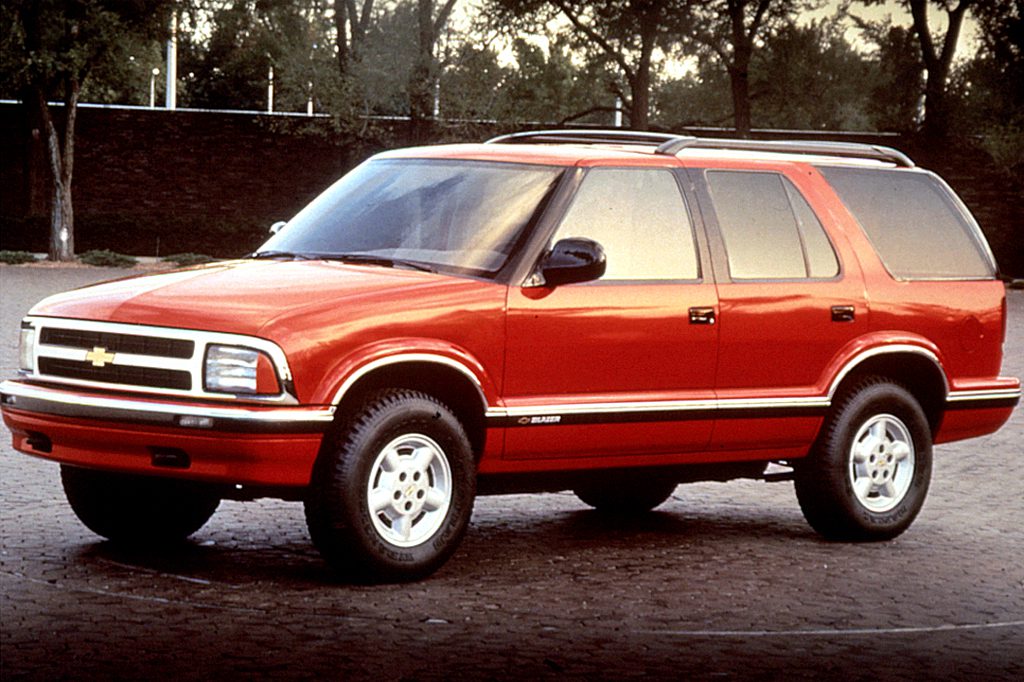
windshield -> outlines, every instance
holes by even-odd
[[[380,159],[367,161],[342,178],[296,215],[291,221],[256,252],[255,257],[332,258],[390,266],[401,265],[491,277],[502,267],[563,170],[557,167],[457,160]]]

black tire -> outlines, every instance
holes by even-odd
[[[465,430],[450,409],[427,394],[408,390],[387,390],[372,395],[353,416],[322,448],[304,508],[311,539],[329,565],[346,579],[372,583],[397,582],[420,579],[436,571],[453,554],[466,531],[474,503],[476,484],[475,462]],[[376,512],[370,509],[373,495]]]
[[[795,462],[795,489],[800,506],[808,523],[826,539],[842,541],[880,541],[896,537],[908,528],[922,508],[929,486],[932,463],[932,440],[930,426],[920,405],[908,390],[882,378],[872,377],[859,382],[837,402],[809,456]]]
[[[631,515],[647,512],[657,507],[669,498],[677,486],[677,482],[670,479],[659,478],[646,474],[628,474],[605,478],[597,478],[574,487],[573,493],[583,502],[603,513],[619,515]]]
[[[210,490],[186,481],[101,471],[61,465],[61,478],[66,497],[73,511],[83,524],[97,534],[115,542],[142,545],[159,545],[180,542],[200,529],[213,515],[220,503],[220,498]]]

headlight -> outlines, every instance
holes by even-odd
[[[20,332],[19,359],[19,368],[24,371],[34,371],[34,364],[36,333],[35,329],[28,321],[23,321]]]
[[[207,391],[237,394],[275,394],[279,392],[279,387],[272,362],[264,353],[247,347],[218,345],[209,345],[206,352],[204,384]]]

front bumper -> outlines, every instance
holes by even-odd
[[[0,401],[4,422],[12,430],[14,447],[22,452],[68,464],[143,474],[156,474],[231,484],[270,486],[307,486],[324,433],[333,420],[333,406],[267,406],[235,404],[226,405],[132,397],[76,391],[18,381],[6,381],[0,384]]]

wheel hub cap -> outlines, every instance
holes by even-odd
[[[451,503],[452,487],[450,466],[444,451],[433,439],[421,434],[407,434],[394,439],[381,450],[371,468],[367,489],[368,506],[375,530],[387,542],[400,547],[414,547],[426,541],[442,526]]]
[[[851,447],[849,462],[850,482],[857,500],[871,512],[884,512],[895,508],[905,496],[913,481],[915,459],[913,441],[908,429],[900,419],[892,415],[882,414],[870,418],[858,431]]]

